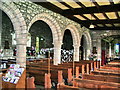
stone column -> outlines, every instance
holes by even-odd
[[[91,50],[89,49],[87,49],[86,53],[87,51],[86,55],[87,53],[86,57],[86,60],[89,60],[89,55],[91,54]]]
[[[109,57],[111,57],[111,43],[109,43]]]
[[[98,40],[97,45],[97,60],[100,60],[101,62],[101,38],[98,38],[97,42]]]
[[[22,34],[20,35],[21,36],[17,35],[15,36],[18,37],[19,36],[19,38],[17,38],[16,37],[17,45],[16,44],[17,49],[16,62],[16,63],[21,65],[22,67],[26,67],[26,50],[27,38],[27,34]]]
[[[63,44],[59,42],[55,42],[57,43],[54,43],[54,65],[57,65],[61,63],[61,45]]]
[[[79,61],[79,47],[81,46],[77,45],[73,45],[74,49],[73,60],[75,61]]]
[[[86,60],[86,48],[83,49],[84,53],[83,56],[83,60]]]

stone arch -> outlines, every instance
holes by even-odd
[[[60,27],[58,23],[53,17],[46,13],[42,13],[37,15],[31,20],[31,21],[28,26],[27,30],[29,31],[30,28],[33,23],[39,20],[41,20],[48,24],[52,32],[53,37],[54,51],[54,65],[60,64],[61,63],[60,59],[61,61],[61,56],[60,58],[61,54],[61,46],[62,42],[60,41],[62,41],[61,36],[62,38],[61,31]]]
[[[26,23],[20,11],[15,5],[13,2],[0,2],[1,6],[0,4],[0,9],[6,13],[10,19],[13,25],[13,27],[15,31],[16,38],[17,44],[17,48],[18,52],[17,50],[17,55],[16,59],[17,63],[18,63],[22,66],[25,66],[26,64],[26,42],[27,38],[26,40],[27,34],[26,27]]]
[[[15,31],[15,33],[21,35],[19,34],[27,33],[26,28],[26,23],[22,15],[22,14],[18,8],[17,10],[17,8],[13,2],[9,2],[5,3],[7,2],[2,2],[2,5],[0,5],[0,9],[6,13],[10,19],[13,25],[13,27]],[[16,38],[20,38],[18,37],[20,36],[16,37]]]
[[[77,27],[71,24],[69,24],[63,31],[62,35],[63,34],[64,37],[65,30],[68,30],[66,29],[70,30],[70,31],[72,35],[73,42],[74,52],[73,57],[74,61],[79,61],[79,49],[80,43],[79,36],[80,38],[79,33],[79,32],[77,28],[75,28]],[[63,36],[62,39],[63,41]]]
[[[92,48],[92,42],[91,37],[89,33],[90,32],[83,32],[82,36],[83,35],[84,35],[86,39],[87,43],[87,48]]]
[[[39,14],[34,17],[31,21],[28,26],[28,30],[27,28],[28,32],[33,23],[39,20],[41,20],[48,24],[51,29],[53,37],[53,44],[58,43],[56,42],[61,41],[61,32],[59,24],[57,22],[53,17],[46,13],[41,13],[43,14]]]
[[[105,33],[108,35],[104,36],[105,35],[98,36],[102,39],[106,37],[108,37],[114,35],[120,35],[120,31],[118,30],[119,31],[115,30],[110,30],[112,31]]]
[[[84,55],[85,53],[84,58],[85,60],[89,60],[89,55],[91,54],[92,46],[92,42],[91,37],[89,31],[86,31],[81,34],[84,36],[85,36],[87,44],[86,42],[87,47],[86,45],[86,50],[83,52],[85,52]],[[81,39],[82,39],[82,38],[81,37]],[[80,39],[80,41],[81,41],[81,40]]]
[[[64,29],[62,33],[64,37],[65,30],[68,30],[66,29],[70,30],[71,34],[72,34],[73,42],[73,46],[78,45],[79,45],[79,34],[78,29],[73,25],[71,24],[69,25]],[[63,41],[63,36],[62,39]]]

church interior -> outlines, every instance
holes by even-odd
[[[1,0],[0,3],[0,89],[29,89],[37,89],[42,90],[46,89],[57,90],[95,90],[120,90],[120,0],[16,0]]]

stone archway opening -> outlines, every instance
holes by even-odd
[[[80,60],[86,60],[87,48],[87,43],[86,38],[83,34],[81,39],[80,46]]]
[[[12,59],[10,58],[15,59],[13,56],[16,56],[16,45],[15,36],[15,32],[11,19],[9,17],[4,11],[0,10],[1,14],[1,18],[2,16],[1,20],[1,24],[2,24],[0,32],[0,57],[3,59]]]
[[[27,56],[34,56],[40,58],[48,58],[48,52],[50,52],[50,55],[52,59],[53,57],[53,39],[52,32],[48,24],[41,20],[37,20],[39,21],[34,22],[30,28],[29,31],[28,43],[27,48]]]
[[[6,13],[10,19],[12,23],[15,33],[16,45],[17,53],[15,59],[16,57],[16,63],[19,64],[24,67],[26,66],[26,38],[27,34],[25,33],[27,33],[26,28],[26,23],[21,13],[14,4],[13,2],[6,2],[8,3],[4,2],[0,2],[1,6],[0,4],[0,9]],[[7,41],[6,43],[8,43]]]
[[[107,63],[112,60],[116,59],[120,59],[119,54],[120,56],[120,35],[108,35],[110,36],[105,36],[102,38],[101,39],[101,48],[102,46],[101,51],[102,52],[101,55],[102,61],[102,65],[106,64]]]
[[[54,51],[54,56],[53,57],[54,65],[60,64],[61,62],[61,56],[60,58],[61,54],[61,47],[62,41],[62,37],[61,33],[62,35],[60,27],[58,23],[53,17],[46,13],[43,13],[36,15],[31,21],[28,26],[28,32],[30,28],[33,23],[39,20],[41,20],[48,24],[52,32],[53,40],[54,49],[53,47]]]
[[[73,48],[74,50],[73,45],[73,40],[71,31],[68,29],[66,29],[64,33],[63,39],[63,43],[61,53],[61,62],[66,62],[73,61]]]
[[[81,43],[80,52],[80,60],[89,60],[89,56],[91,55],[92,45],[92,43],[90,42],[92,42],[89,32],[85,31],[87,32],[83,32],[81,39],[80,45]]]

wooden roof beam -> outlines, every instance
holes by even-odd
[[[85,9],[83,8],[76,8],[73,10],[69,9],[65,10],[64,9],[62,14],[67,15],[68,15],[69,12],[69,15],[73,15],[86,14],[98,13],[109,12],[113,12],[120,11],[120,7],[119,9],[120,5],[120,4],[115,4],[113,5],[109,5],[99,6],[99,8],[95,7],[97,6],[91,7],[86,7]]]

